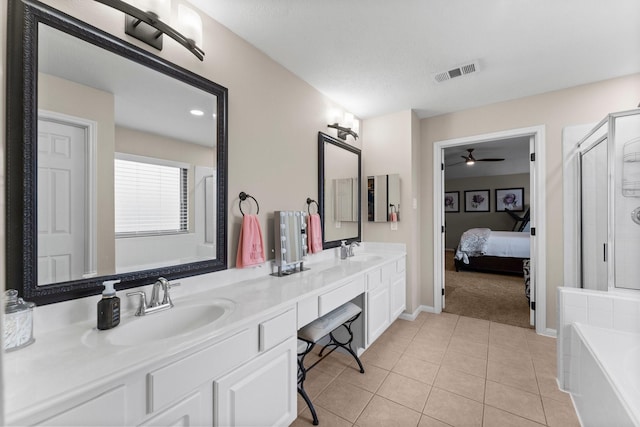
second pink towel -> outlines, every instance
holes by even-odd
[[[322,240],[322,235],[321,220],[319,214],[311,214],[307,216],[307,225],[309,253],[315,253],[323,251]]]

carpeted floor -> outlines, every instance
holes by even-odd
[[[453,261],[454,252],[446,251],[445,257],[445,312],[522,327],[529,328],[529,309],[524,290],[524,281],[523,277],[487,273],[464,271],[456,272]]]

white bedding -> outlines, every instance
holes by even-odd
[[[528,232],[490,231],[488,238],[483,244],[480,253],[476,247],[475,252],[462,250],[461,249],[467,247],[475,247],[462,239],[474,238],[477,233],[488,229],[471,229],[466,231],[462,237],[455,256],[458,259],[462,259],[465,264],[469,264],[468,256],[492,256],[501,257],[530,258],[530,236]]]
[[[495,231],[491,231],[485,255],[488,256],[509,257],[522,258],[530,258],[530,237],[529,233],[525,232]]]

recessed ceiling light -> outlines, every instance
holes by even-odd
[[[191,111],[190,109],[190,113],[195,116],[203,116],[204,114],[205,113],[201,110],[196,109],[192,109]]]

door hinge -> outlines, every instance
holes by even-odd
[[[533,226],[530,230],[530,232],[531,236],[535,236],[536,234],[536,228],[534,227]]]
[[[443,287],[441,290],[442,296],[446,295],[445,294],[445,290]]]
[[[445,171],[444,170],[445,166],[444,163],[441,163],[441,170]]]
[[[444,233],[445,231],[445,227],[443,226],[441,226],[441,232]]]
[[[535,311],[536,310],[536,306],[535,301],[532,301],[530,304],[530,306],[531,310]]]
[[[603,246],[603,262],[607,262],[607,243],[604,243]]]
[[[535,160],[535,153],[531,153],[530,155],[530,159],[533,163]]]

